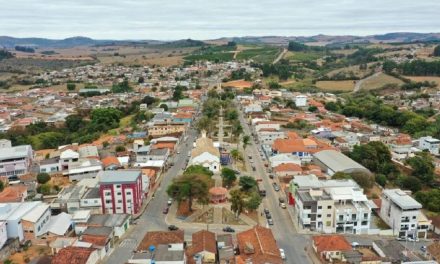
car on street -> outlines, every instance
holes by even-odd
[[[415,238],[409,236],[408,238],[407,236],[407,240],[411,242],[419,242],[419,239],[417,237]]]
[[[165,207],[163,210],[163,214],[167,214],[169,211],[169,207]]]
[[[427,247],[424,245],[420,247],[420,249],[422,252],[426,252],[427,251]]]
[[[266,215],[270,213],[269,209],[265,208],[263,209],[265,210],[263,210],[265,214]]]
[[[406,238],[404,237],[397,237],[396,240],[399,241],[406,241]]]
[[[248,158],[251,159],[252,159],[252,155],[248,155]]]
[[[267,221],[269,225],[273,225],[274,223],[272,218],[268,219],[267,220]]]
[[[284,261],[286,258],[286,257],[284,249],[280,248],[279,250],[280,252],[281,257]]]
[[[272,217],[270,213],[269,213],[267,214],[266,215],[267,220],[268,219],[272,219]]]
[[[269,174],[269,177],[270,179],[274,179],[274,175],[273,174]]]
[[[172,204],[173,200],[172,198],[169,198],[167,202],[167,205],[170,206]]]
[[[236,231],[234,229],[229,226],[227,226],[223,228],[223,232],[226,232],[233,233]]]
[[[171,231],[175,231],[179,229],[178,227],[174,225],[170,225],[169,227],[168,225],[168,230]]]
[[[278,184],[276,183],[271,184],[273,185],[273,187],[276,192],[280,191],[280,188]]]
[[[175,152],[178,154],[180,154],[180,151]]]

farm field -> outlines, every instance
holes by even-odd
[[[240,51],[236,57],[239,60],[246,60],[251,59],[257,62],[264,63],[271,63],[276,58],[280,51],[280,49],[276,47],[263,47],[259,48],[247,49]]]
[[[344,80],[342,81],[320,81],[316,82],[316,87],[326,91],[346,91],[348,92],[353,90],[355,85],[355,81],[353,80]]]
[[[324,56],[326,54],[323,52],[318,52],[314,51],[308,52],[296,52],[288,51],[286,55],[285,54],[285,58],[290,60],[295,61],[303,62],[316,60]]]
[[[384,85],[391,84],[395,84],[399,85],[403,84],[403,80],[402,82],[401,80],[386,74],[382,73],[381,72],[378,76],[374,77],[363,82],[361,86],[361,90],[373,90],[382,88]]]

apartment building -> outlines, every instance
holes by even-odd
[[[103,213],[114,214],[118,213],[137,214],[140,210],[143,201],[142,180],[142,175],[140,170],[119,170],[117,171],[102,171],[98,173],[102,210]]]
[[[12,146],[11,141],[3,139],[4,140],[0,140],[0,177],[10,177],[22,175],[28,173],[33,159],[33,151],[31,146],[29,145]]]
[[[380,216],[390,227],[393,231],[393,234],[402,237],[418,237],[422,236],[426,238],[427,232],[430,225],[425,219],[426,218],[421,211],[422,205],[412,198],[408,193],[398,189],[389,189],[383,191],[381,198]]]
[[[439,155],[439,152],[440,140],[432,137],[430,136],[426,136],[428,137],[421,137],[419,140],[419,148],[422,150],[428,150],[431,154],[435,155]]]
[[[314,175],[308,176],[297,176],[293,181],[295,186],[294,197],[295,208],[298,222],[302,228],[328,233],[367,234],[370,228],[371,216],[371,211],[374,207],[373,203],[363,194],[363,190],[352,180],[335,180],[319,181]]]

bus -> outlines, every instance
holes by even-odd
[[[257,181],[257,185],[260,196],[265,197],[266,195],[266,190],[264,189],[263,182],[259,181]]]

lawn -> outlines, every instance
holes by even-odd
[[[248,49],[244,50],[239,53],[238,52],[237,59],[240,60],[246,60],[251,59],[257,62],[264,63],[270,63],[275,60],[278,55],[280,51],[280,49],[276,47],[262,47],[260,48]]]
[[[399,85],[403,84],[403,80],[402,82],[401,80],[386,74],[382,73],[377,76],[373,78],[367,80],[363,82],[361,86],[361,90],[372,90],[379,89],[383,87],[387,84],[395,84]]]
[[[346,91],[348,92],[353,90],[355,85],[355,81],[351,80],[345,80],[341,81],[320,81],[316,82],[316,86],[321,89],[327,91]]]

